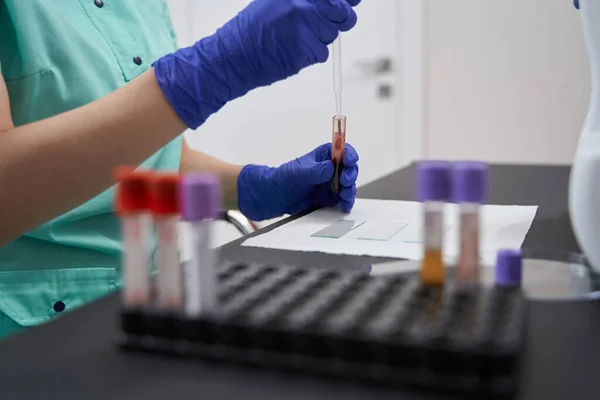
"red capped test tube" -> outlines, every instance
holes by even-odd
[[[159,312],[178,312],[183,310],[183,295],[181,270],[179,264],[177,227],[180,215],[179,189],[180,179],[179,174],[171,173],[155,174],[152,184],[151,209],[157,235],[158,272],[157,281],[157,307]]]
[[[340,185],[339,180],[343,170],[343,161],[346,138],[346,117],[341,115],[337,115],[333,117],[332,144],[332,160],[334,164],[335,170],[331,183],[331,191],[338,194],[340,190]]]
[[[117,212],[120,216],[123,247],[122,265],[124,282],[122,303],[124,308],[137,309],[150,306],[151,299],[149,269],[147,261],[148,250],[147,246],[151,228],[149,215],[150,205],[150,185],[152,174],[148,171],[136,170],[132,167],[122,167],[117,169],[115,175],[117,182],[115,203]]]

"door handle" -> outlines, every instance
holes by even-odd
[[[371,76],[378,75],[382,75],[390,73],[394,71],[394,66],[393,59],[389,57],[383,57],[372,60],[358,61],[356,65],[363,73]]]

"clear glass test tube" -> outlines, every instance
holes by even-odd
[[[124,302],[127,307],[136,308],[146,306],[150,304],[149,277],[147,265],[146,248],[144,241],[144,231],[143,215],[128,215],[121,218],[122,226],[122,234],[124,250],[123,261],[124,285]]]
[[[185,272],[185,312],[187,316],[192,318],[213,313],[218,306],[218,286],[216,268],[216,250],[212,248],[214,221],[218,219],[221,208],[221,191],[218,177],[212,174],[186,174],[183,178],[181,184],[182,218],[187,224],[191,238],[192,252],[191,259],[187,262]]]
[[[339,193],[340,187],[339,179],[343,170],[343,161],[346,138],[346,117],[341,115],[337,115],[333,117],[332,136],[332,159],[335,168],[334,175],[331,182],[331,188],[333,193]]]
[[[151,303],[150,280],[147,255],[148,243],[147,239],[150,228],[148,224],[150,200],[150,186],[151,174],[146,171],[137,171],[133,168],[125,167],[117,170],[116,206],[121,222],[121,233],[123,245],[122,266],[123,281],[122,298],[122,306],[126,309],[137,309],[150,307]]]
[[[179,264],[178,243],[178,222],[180,218],[179,211],[179,174],[161,174],[154,177],[152,192],[152,216],[154,220],[157,238],[158,273],[157,280],[157,299],[156,306],[159,312],[181,312],[183,305],[183,297],[181,269]]]
[[[207,219],[194,224],[191,229],[195,252],[190,267],[195,273],[188,283],[192,284],[196,283],[196,289],[200,293],[196,295],[199,301],[195,303],[191,301],[186,302],[187,308],[190,313],[196,312],[199,315],[211,314],[216,310],[218,297],[217,295],[216,258],[216,250],[212,249],[214,221]]]
[[[444,285],[445,273],[443,255],[444,213],[445,204],[450,198],[450,167],[448,163],[441,161],[421,161],[417,167],[417,195],[423,206],[423,239],[424,253],[420,273],[421,282],[426,286],[433,287],[440,287]]]
[[[443,244],[444,203],[435,201],[428,201],[423,204],[423,210],[424,226],[423,233],[424,253],[423,262],[421,270],[421,281],[428,286],[442,286],[444,281]]]
[[[480,256],[479,252],[480,230],[480,206],[485,200],[487,193],[487,164],[479,162],[462,162],[454,164],[453,173],[453,191],[454,202],[458,205],[460,216],[460,251],[455,273],[458,286],[465,288],[476,287],[480,281]]]

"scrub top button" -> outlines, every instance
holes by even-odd
[[[99,8],[102,8],[104,4],[102,0],[94,0],[94,4]]]
[[[138,56],[136,56],[133,58],[133,62],[137,65],[141,65],[142,63],[142,61],[140,57]]]
[[[59,312],[60,312],[64,311],[65,307],[65,305],[63,301],[58,301],[54,303],[53,307],[54,311]]]

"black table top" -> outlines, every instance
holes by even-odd
[[[35,399],[47,396],[67,400],[119,398],[153,400],[174,396],[181,399],[199,397],[213,399],[329,399],[333,396],[348,399],[444,399],[428,394],[392,391],[388,389],[261,371],[146,355],[122,354],[113,346],[119,297],[117,292],[58,319],[0,343],[0,399]],[[600,367],[600,346],[596,344],[600,333],[600,303],[582,301],[566,303],[532,303],[521,395],[521,399],[597,399],[600,395],[600,381],[596,378]],[[569,168],[561,166],[514,166],[494,165],[491,169],[491,204],[540,205],[537,214],[523,247],[570,251],[578,251],[567,213],[567,187]],[[229,259],[345,268],[352,267],[360,268],[383,259],[260,249],[240,246],[243,239],[224,245],[221,255]],[[358,197],[409,200],[413,199],[413,165],[360,188]]]

